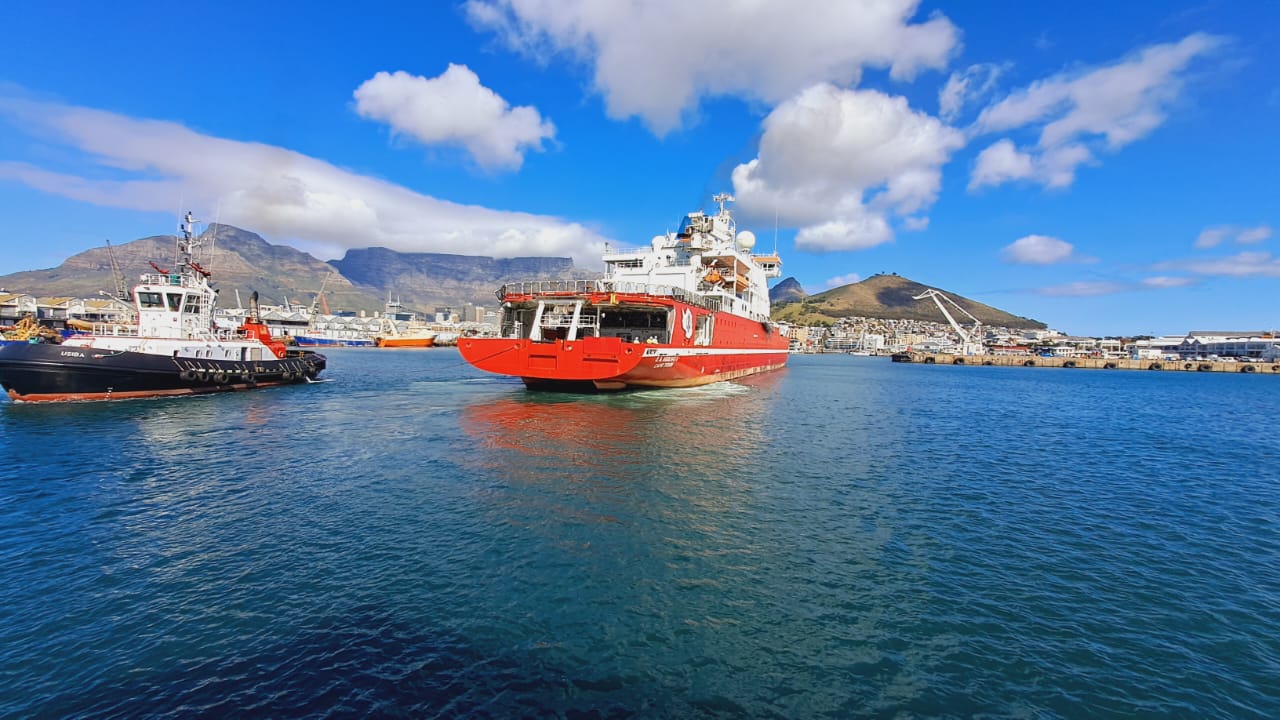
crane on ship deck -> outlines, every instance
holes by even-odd
[[[930,288],[919,295],[912,297],[916,300],[932,299],[960,338],[961,342],[961,351],[963,355],[981,355],[984,349],[980,339],[981,327],[981,322],[972,314],[953,300],[938,290]],[[966,315],[974,321],[973,327],[967,333],[948,310],[943,301],[945,301]]]

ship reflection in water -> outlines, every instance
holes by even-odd
[[[761,428],[764,413],[783,373],[772,373],[735,382],[723,382],[696,388],[599,395],[567,395],[519,392],[496,400],[491,396],[462,408],[460,428],[476,443],[461,461],[477,474],[491,479],[490,490],[507,492],[516,486],[536,487],[547,493],[573,493],[574,515],[603,506],[582,503],[585,498],[624,500],[656,492],[709,509],[735,502],[734,498],[751,490],[745,481],[760,474],[759,464],[780,459],[760,457],[767,447]],[[602,514],[600,521],[617,520]]]

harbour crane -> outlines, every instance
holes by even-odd
[[[918,300],[931,298],[961,339],[961,354],[966,355],[981,355],[984,350],[980,337],[981,329],[981,322],[968,311],[943,293],[931,287],[924,292],[912,298]],[[944,304],[944,300],[974,321],[974,326],[967,333],[955,319]]]
[[[319,292],[317,293],[308,310],[308,315],[314,317],[317,310],[317,304],[325,315],[330,314],[328,304],[325,298],[325,288],[329,280],[336,273],[332,269],[322,280]]]
[[[114,252],[109,239],[106,239],[106,246],[115,288],[115,298],[126,301],[130,300],[130,293],[126,285],[124,277],[117,262]]]

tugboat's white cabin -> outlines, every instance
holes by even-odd
[[[193,276],[176,273],[158,274],[142,275],[140,284],[134,290],[136,308],[138,312],[138,333],[143,336],[158,338],[187,338],[209,333],[212,323],[212,309],[208,300],[205,286]]]

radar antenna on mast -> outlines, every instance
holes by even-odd
[[[946,295],[935,289],[929,288],[924,292],[912,298],[918,300],[931,298],[935,303],[961,340],[962,355],[977,355],[982,354],[984,349],[980,339],[981,327],[981,322],[968,311]],[[970,331],[966,332],[954,318],[943,303],[944,300],[974,321],[974,325]]]

